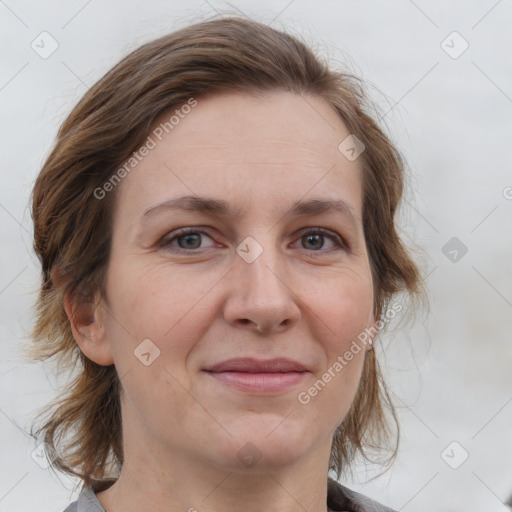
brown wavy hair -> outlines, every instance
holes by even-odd
[[[123,464],[123,452],[119,379],[114,365],[102,366],[88,359],[75,342],[63,304],[68,295],[79,301],[93,301],[98,294],[105,298],[104,284],[112,237],[112,214],[116,193],[115,189],[100,200],[94,194],[146,139],[155,120],[164,112],[184,104],[190,99],[227,91],[254,93],[279,89],[323,98],[336,110],[350,132],[362,141],[366,148],[359,160],[363,175],[363,224],[374,286],[374,313],[381,318],[393,297],[402,292],[411,303],[425,295],[419,270],[396,230],[395,213],[402,197],[405,181],[405,165],[400,153],[373,118],[363,82],[351,73],[334,71],[307,46],[295,37],[260,23],[233,17],[200,22],[145,44],[124,58],[87,91],[60,127],[55,143],[35,182],[31,197],[34,228],[34,249],[42,265],[42,280],[34,310],[35,321],[26,353],[32,362],[52,359],[59,373],[69,371],[67,389],[39,413],[40,426],[32,425],[31,435],[44,441],[47,457],[53,461],[52,468],[78,477],[97,491],[105,489],[115,481]],[[368,453],[392,452],[381,464],[393,462],[398,449],[399,431],[396,412],[380,371],[375,351],[366,352],[360,385],[347,416],[334,433],[329,468],[339,475],[350,470],[357,454],[370,461]]]

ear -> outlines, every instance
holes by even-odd
[[[89,298],[85,298],[78,293],[72,294],[66,292],[64,300],[64,308],[68,317],[74,338],[83,353],[91,360],[102,366],[114,365],[114,360],[109,342],[108,331],[108,313],[102,300],[97,297],[93,299]]]

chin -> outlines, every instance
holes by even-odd
[[[258,422],[254,420],[251,425],[237,426],[231,425],[226,428],[234,437],[223,436],[223,442],[215,442],[210,445],[217,453],[210,453],[218,466],[225,470],[240,472],[265,472],[277,467],[291,465],[304,455],[308,449],[313,449],[314,439],[313,429],[309,429],[303,424],[297,424],[287,419],[283,420],[282,415],[277,421],[275,416],[271,417],[272,421],[261,418]]]

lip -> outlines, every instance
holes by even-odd
[[[233,358],[205,368],[206,371],[213,372],[232,372],[255,373],[277,373],[300,372],[308,371],[306,367],[300,363],[294,360],[286,358],[278,358],[263,360],[252,358]]]
[[[213,365],[204,370],[212,377],[223,384],[241,391],[257,393],[280,393],[291,389],[300,383],[308,372],[307,368],[299,362],[290,359],[282,358],[267,360],[261,360],[250,358],[235,358]]]

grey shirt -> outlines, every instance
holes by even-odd
[[[329,510],[339,512],[397,512],[361,494],[351,490],[335,481],[331,477],[328,480],[328,488],[327,505]],[[77,500],[69,505],[63,512],[106,512],[97,498],[95,492],[91,486],[86,486],[82,490]]]

